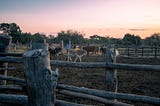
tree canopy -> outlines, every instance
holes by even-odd
[[[11,24],[7,23],[1,23],[0,26],[0,31],[1,29],[4,33],[8,33],[11,37],[12,35],[12,40],[14,43],[21,40],[21,31],[19,26],[15,23],[9,23]]]
[[[123,44],[126,45],[140,45],[141,43],[141,38],[139,36],[135,36],[133,33],[133,35],[128,33],[124,35],[123,40]]]
[[[59,42],[63,40],[63,41],[65,44],[69,42],[69,41],[73,41],[71,42],[75,44],[80,44],[84,43],[84,39],[83,34],[80,33],[80,32],[69,30],[65,31],[63,31],[59,32],[57,37],[54,39],[58,42]]]
[[[156,34],[152,34],[149,38],[148,36],[144,41],[146,45],[156,46],[160,46],[160,33],[154,33]]]

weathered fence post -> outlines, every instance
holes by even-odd
[[[28,100],[29,106],[52,106],[54,105],[56,100],[55,97],[55,91],[57,83],[58,71],[52,71],[50,65],[49,53],[47,50],[41,49],[37,49],[24,53],[23,57],[24,59],[25,71],[25,75],[27,84],[28,96]]]
[[[155,50],[154,57],[156,60],[157,56],[157,46],[155,44]]]
[[[117,70],[115,69],[111,69],[107,68],[106,71],[106,76],[107,90],[115,92],[117,92],[117,81],[118,83],[117,78]],[[116,51],[115,47],[113,51],[111,51],[111,49],[112,48],[108,47],[106,53],[107,53],[106,56],[107,54],[106,58],[107,56],[106,64],[111,63],[116,63]]]
[[[144,53],[144,47],[142,47],[142,50],[141,55],[143,59]]]
[[[127,50],[127,54],[129,58],[130,54],[130,52],[129,54],[130,50],[130,47],[128,45]]]
[[[6,53],[7,52],[8,52],[10,44],[11,44],[12,37],[6,34],[1,34],[0,37],[0,52]],[[0,62],[0,67],[3,68],[7,68],[8,67],[8,63],[6,63]],[[5,75],[6,77],[7,75],[7,70],[2,70],[0,73],[1,74]],[[6,84],[6,80],[4,80],[1,82],[0,83],[5,84]]]

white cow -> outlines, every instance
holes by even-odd
[[[111,59],[114,60],[114,56],[117,57],[120,55],[119,51],[115,48],[110,48],[111,54]]]
[[[110,48],[111,54],[112,59],[114,55],[114,49],[115,49],[115,55],[116,57],[120,55],[119,51],[116,49],[115,48]],[[106,55],[106,51],[107,47],[102,47],[101,46],[100,51],[102,54],[102,56],[105,56]]]

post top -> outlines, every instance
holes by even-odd
[[[23,54],[23,57],[33,57],[46,56],[49,52],[47,50],[41,49],[33,49],[35,50],[28,51]]]

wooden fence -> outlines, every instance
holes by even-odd
[[[119,51],[122,56],[134,57],[143,58],[156,58],[154,59],[160,58],[160,46],[119,46],[121,45],[117,46],[117,47]]]
[[[108,104],[113,104],[119,106],[119,105],[124,106],[130,106],[130,104],[114,101],[113,99],[141,102],[157,105],[160,105],[160,98],[152,97],[148,96],[131,94],[123,93],[117,93],[117,71],[120,71],[115,69],[126,69],[129,71],[135,70],[138,71],[140,70],[145,71],[152,71],[159,72],[160,70],[160,65],[146,65],[128,64],[116,63],[116,59],[115,55],[112,59],[110,50],[108,47],[107,52],[107,58],[106,62],[77,62],[57,61],[51,60],[50,62],[49,55],[49,54],[47,50],[38,49],[30,51],[27,52],[23,54],[23,58],[22,59],[22,54],[10,53],[0,53],[0,55],[7,56],[18,56],[16,57],[0,57],[0,62],[17,63],[23,63],[25,67],[25,79],[22,79],[10,76],[0,75],[0,79],[3,80],[7,80],[12,81],[16,84],[14,85],[2,85],[0,86],[0,90],[13,90],[22,91],[27,88],[27,96],[25,95],[21,95],[9,94],[1,93],[0,96],[0,103],[4,103],[19,104],[31,106],[49,106],[53,105],[66,106],[66,105],[73,106],[81,106],[85,104],[80,104],[68,102],[66,101],[58,100],[55,98],[56,92],[61,94],[84,98],[90,99],[101,103]],[[51,69],[50,64],[56,67],[67,67],[88,68],[105,68],[106,72],[106,78],[107,85],[106,85],[109,91],[104,91],[80,87],[71,86],[57,83],[58,72],[57,68],[53,71]]]

